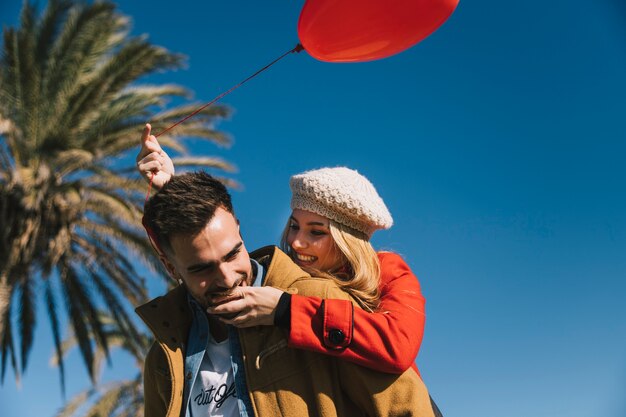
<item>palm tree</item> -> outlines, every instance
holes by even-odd
[[[127,311],[129,303],[136,305],[146,297],[144,282],[137,270],[138,260],[165,278],[165,273],[148,243],[139,221],[146,187],[135,172],[134,159],[143,124],[151,119],[155,131],[160,131],[196,108],[196,103],[165,109],[166,101],[174,97],[189,97],[189,91],[179,86],[137,84],[138,79],[153,72],[178,68],[183,65],[183,57],[151,44],[143,37],[129,36],[129,18],[116,12],[114,5],[106,0],[88,4],[63,0],[51,0],[41,14],[26,0],[22,9],[20,27],[5,29],[0,60],[0,331],[1,377],[3,382],[8,359],[17,378],[26,368],[34,337],[37,297],[43,298],[53,336],[62,384],[64,376],[60,336],[62,319],[58,316],[63,305],[89,374],[94,382],[94,347],[108,353],[108,337],[96,311],[106,304],[118,327],[128,337],[138,333]],[[192,136],[227,146],[229,138],[213,128],[215,120],[228,116],[229,109],[212,105],[194,118],[159,138],[159,142],[184,156],[186,148],[179,138]],[[176,161],[177,165],[204,166],[219,170],[233,171],[231,164],[217,158],[188,158]]]
[[[128,338],[124,336],[124,332],[117,328],[111,316],[103,313],[101,317],[109,343],[111,349],[118,348],[132,356],[138,372],[130,379],[112,382],[104,385],[96,385],[77,394],[59,410],[55,417],[71,417],[76,416],[95,417],[139,417],[144,415],[144,403],[142,379],[142,369],[144,361],[144,354],[148,349],[153,340],[145,334],[138,334],[136,338]],[[95,352],[96,362],[96,380],[99,379],[97,372],[102,369],[101,365],[107,353],[98,347]],[[74,335],[70,335],[62,344],[63,354],[67,353],[76,346],[77,341]],[[58,365],[57,356],[52,359],[52,365]]]

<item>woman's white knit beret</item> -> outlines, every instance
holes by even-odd
[[[305,210],[315,213],[362,232],[366,234],[369,239],[375,230],[391,228],[393,220],[386,206],[369,180],[354,170],[344,167],[334,167],[308,171],[292,176],[290,180],[290,187],[292,191],[291,208]]]

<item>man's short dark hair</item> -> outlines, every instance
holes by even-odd
[[[201,232],[220,207],[234,215],[230,194],[221,182],[205,172],[197,171],[174,176],[152,197],[146,203],[144,209],[144,223],[161,250],[171,250],[170,237],[176,234],[187,234],[194,236]]]

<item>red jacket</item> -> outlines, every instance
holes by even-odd
[[[388,252],[378,253],[381,266],[381,280],[380,285],[381,299],[379,310],[374,313],[368,313],[358,308],[354,309],[348,300],[325,300],[315,297],[306,297],[294,294],[291,299],[291,329],[289,339],[289,347],[310,350],[338,357],[378,371],[393,373],[402,373],[411,366],[417,371],[414,361],[422,341],[425,321],[425,300],[421,293],[419,282],[408,266],[399,255]]]

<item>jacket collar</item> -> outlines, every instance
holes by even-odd
[[[172,350],[185,343],[192,317],[189,305],[187,299],[187,290],[181,285],[171,290],[163,296],[158,297],[141,306],[137,307],[135,311],[152,331],[158,341],[165,344]]]
[[[266,246],[250,253],[250,257],[256,260],[267,268],[266,277],[263,286],[272,286],[283,289],[291,287],[293,283],[301,279],[311,278],[309,274],[302,270],[299,266],[295,264],[291,258],[276,246]]]

